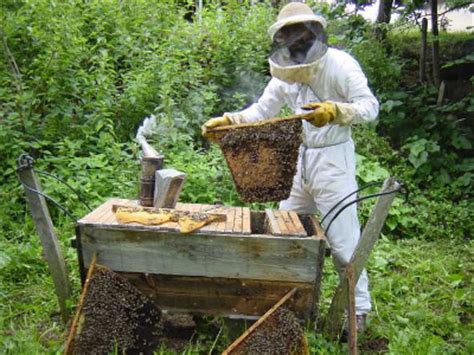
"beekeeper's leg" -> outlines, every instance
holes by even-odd
[[[348,194],[356,190],[357,186],[355,178],[355,155],[353,141],[329,147],[308,150],[307,154],[308,164],[307,169],[311,179],[311,192],[315,199],[316,206],[323,216],[338,202]],[[357,214],[357,208],[355,204],[346,209],[333,221],[327,235],[335,265],[339,273],[343,272],[344,265],[348,263],[355,249],[360,237],[360,226]],[[357,314],[367,314],[371,309],[370,295],[368,291],[368,279],[365,269],[360,277],[355,289]],[[326,229],[330,221],[337,211],[330,214],[323,223],[323,228]],[[344,202],[341,206],[355,198],[354,196]]]
[[[313,197],[310,193],[309,185],[304,184],[301,173],[302,169],[302,151],[300,148],[300,154],[298,160],[297,168],[297,172],[293,179],[293,183],[292,188],[290,195],[288,199],[280,202],[279,207],[282,210],[294,211],[298,213],[306,213],[313,214],[317,212],[316,204]]]

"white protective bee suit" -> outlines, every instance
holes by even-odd
[[[304,104],[318,102],[334,102],[338,117],[337,124],[330,124],[319,128],[303,120],[303,144],[300,149],[296,173],[289,199],[280,202],[280,209],[312,214],[319,211],[323,216],[338,202],[348,194],[357,189],[355,174],[355,159],[354,144],[351,137],[351,124],[358,124],[375,120],[378,114],[378,102],[368,87],[366,78],[357,61],[345,52],[328,47],[321,57],[313,61],[311,59],[300,65],[280,65],[271,58],[269,60],[272,77],[258,101],[243,111],[227,114],[233,123],[251,122],[276,117],[285,103],[297,114],[307,112],[301,108]],[[338,272],[343,271],[343,264],[349,261],[360,237],[360,227],[355,204],[341,213],[331,226],[327,236]],[[364,270],[356,286],[356,314],[367,314],[371,309],[367,274]],[[287,16],[273,25],[269,31],[271,37],[286,23],[294,23],[300,21],[316,21],[326,27],[325,19],[311,13]],[[326,227],[336,209],[325,221]]]

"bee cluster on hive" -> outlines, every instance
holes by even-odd
[[[233,176],[237,191],[244,202],[260,202],[279,201],[288,198],[297,166],[298,150],[302,142],[301,132],[302,128],[301,120],[271,121],[244,128],[233,128],[217,135],[216,140],[223,152]]]
[[[295,355],[307,353],[303,328],[294,313],[285,307],[280,307],[251,333],[232,353],[232,355],[256,354],[283,355],[291,354]]]
[[[149,299],[140,292],[129,282],[110,270],[98,266],[90,280],[89,287],[85,296],[77,333],[74,340],[73,354],[107,354],[117,349],[122,353],[137,353],[152,354],[159,344],[159,339],[163,331],[161,311],[156,308]]]

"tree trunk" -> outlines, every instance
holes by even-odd
[[[385,30],[383,27],[378,25],[383,24],[388,24],[390,21],[391,17],[391,13],[393,0],[379,0],[378,14],[377,17],[376,22],[375,33],[376,37],[380,40],[384,40],[386,36]]]
[[[439,52],[439,41],[438,34],[439,36],[438,23],[438,0],[431,0],[431,21],[433,38],[432,45],[433,69],[433,81],[437,88],[440,84],[440,75]]]
[[[378,9],[378,13],[376,21],[376,23],[381,24],[379,23],[384,23],[388,24],[390,22],[391,16],[391,12],[392,8],[393,0],[380,0]]]
[[[419,73],[419,79],[422,84],[426,81],[426,63],[427,41],[427,34],[428,20],[425,18],[422,19],[421,38],[421,48],[420,52]]]

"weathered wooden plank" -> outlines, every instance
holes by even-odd
[[[109,204],[106,202],[93,211],[84,218],[86,218],[92,222],[95,222],[100,223],[102,216],[106,214],[109,207]]]
[[[282,210],[274,210],[266,209],[265,211],[266,219],[265,223],[267,227],[268,232],[273,235],[292,236],[302,237],[303,236],[307,236],[308,234],[301,222],[298,216],[295,212]]]
[[[298,293],[292,298],[291,308],[298,316],[306,320],[311,316],[312,292],[312,283],[265,281],[256,280],[194,277],[120,272],[119,274],[124,277],[145,294],[149,296],[160,309],[179,311],[186,311],[199,314],[227,316],[231,315],[252,316],[261,316],[286,293],[293,288],[298,288]]]
[[[286,211],[274,210],[276,211],[273,211],[275,218],[277,222],[282,235],[290,235],[292,234],[287,224],[287,222],[284,215],[285,215]]]
[[[79,220],[78,223],[82,224],[85,223],[90,224],[97,223],[101,224],[105,222],[100,221],[104,215],[108,214],[108,211],[112,211],[112,205],[121,205],[131,207],[139,207],[138,200],[129,200],[125,199],[111,198],[98,207],[93,211],[88,214]],[[115,221],[115,219],[111,222]]]
[[[251,215],[250,210],[248,207],[244,207],[243,210],[243,219],[242,230],[242,234],[251,234]]]
[[[66,322],[69,314],[67,306],[67,301],[71,296],[71,289],[64,258],[62,254],[59,242],[56,235],[45,199],[45,197],[31,190],[42,191],[40,183],[33,169],[33,160],[28,156],[22,155],[18,161],[18,172],[20,180],[24,187],[29,209],[37,231],[41,241],[44,257],[48,265],[49,271],[52,277],[63,321]]]
[[[391,205],[397,193],[384,195],[379,197],[363,230],[362,235],[347,267],[353,267],[354,271],[354,282],[357,283],[361,273],[378,238],[386,219]],[[334,294],[328,314],[328,322],[325,330],[331,337],[336,338],[339,336],[342,325],[342,316],[347,303],[347,296],[348,292],[347,281],[347,277],[343,276]],[[398,189],[400,185],[395,178],[391,177],[386,179],[381,190],[382,193],[390,191],[394,191]]]
[[[307,236],[307,234],[297,215],[294,211],[288,211],[280,210],[280,215],[284,222],[286,226],[288,231],[288,235],[297,236],[301,237],[302,236]]]
[[[302,236],[306,236],[308,235],[304,228],[304,227],[299,218],[296,212],[292,211],[288,211],[288,216],[292,222],[294,227],[295,233],[295,235]]]
[[[215,224],[215,229],[214,229],[216,233],[221,233],[225,231],[226,223],[226,221],[222,221]],[[231,207],[223,206],[218,210],[226,214],[227,219],[229,219],[229,208]]]
[[[101,205],[90,212],[79,220],[79,222],[84,221],[91,221],[95,220],[95,215],[102,209],[100,208],[104,208],[104,204]]]
[[[121,228],[120,224],[113,228],[94,225],[81,226],[81,241],[85,265],[87,266],[93,253],[98,252],[98,263],[109,267],[115,271],[142,272],[178,275],[270,280],[304,282],[314,282],[316,274],[316,260],[321,257],[319,247],[321,240],[310,238],[278,237],[251,235],[246,236],[230,235],[207,235],[198,233],[187,236],[175,233],[165,233],[152,230],[148,227],[144,228],[136,227],[132,230]]]
[[[99,223],[116,224],[119,222],[116,219],[116,217],[111,205],[107,203],[106,207],[107,207],[105,212],[102,214],[98,220]]]
[[[321,225],[317,219],[313,216],[311,216],[309,217],[313,225],[315,230],[315,234],[317,237],[321,237],[325,238],[325,233]]]
[[[273,235],[282,235],[281,230],[274,213],[276,211],[269,209],[265,209],[265,224],[269,233]]]
[[[235,213],[234,224],[232,230],[235,233],[242,233],[242,229],[243,221],[242,216],[243,212],[241,207],[235,207]]]
[[[296,231],[295,225],[294,224],[289,215],[289,213],[288,211],[280,210],[279,213],[285,224],[288,230],[290,236],[291,235],[295,235]]]
[[[220,234],[224,232],[226,224],[226,221],[223,220],[221,221],[216,221],[209,225],[209,232],[213,234]],[[216,209],[217,213],[220,213],[225,214],[227,220],[229,217],[227,209],[229,208],[220,207],[222,208]]]
[[[224,232],[227,233],[231,233],[233,232],[233,228],[235,216],[236,210],[235,212],[235,208],[231,208],[228,212],[227,215],[227,219],[225,228]]]

